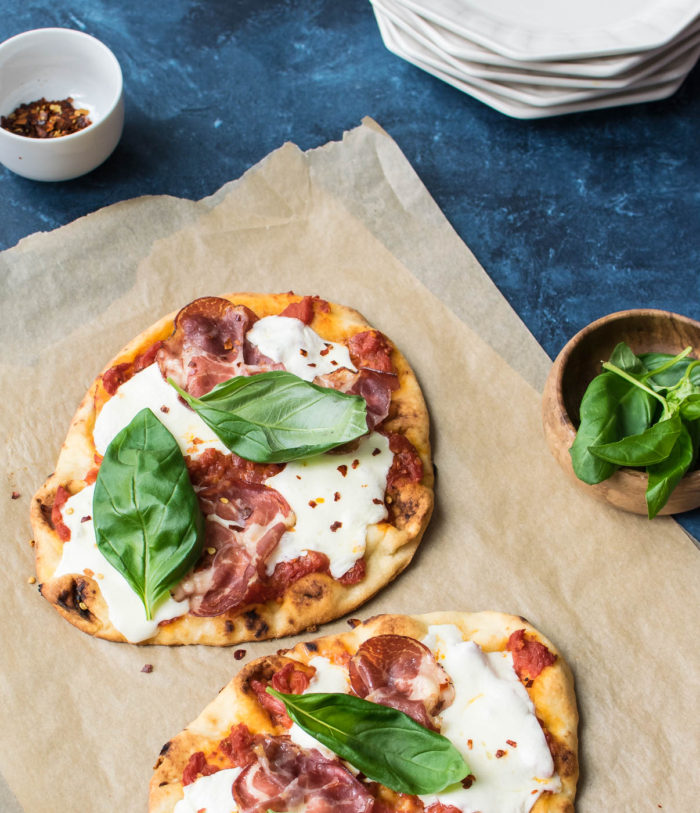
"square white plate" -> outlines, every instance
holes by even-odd
[[[672,48],[682,48],[691,36],[700,33],[700,16],[668,44],[652,50],[623,55],[578,60],[529,62],[510,59],[477,44],[419,15],[403,5],[402,0],[371,0],[374,6],[378,6],[397,23],[401,23],[430,41],[432,49],[457,59],[517,72],[528,71],[544,76],[551,76],[554,81],[559,75],[568,80],[579,77],[584,81],[588,79],[610,79],[614,81],[617,76],[622,80],[633,71],[647,68],[650,63],[661,56],[667,56]]]
[[[636,89],[684,78],[694,65],[700,55],[700,32],[693,35],[678,48],[672,48],[638,70],[617,79],[599,80],[584,80],[580,78],[552,77],[536,73],[496,68],[458,59],[440,51],[433,43],[394,14],[391,7],[375,1],[375,12],[382,18],[385,29],[393,41],[406,53],[414,56],[454,76],[521,102],[538,106],[560,105],[579,102],[606,92]]]
[[[614,54],[635,53],[663,46],[675,37],[700,14],[699,0],[538,0],[534,3],[523,0],[400,0],[403,5],[461,36],[510,58],[518,60],[563,60]]]
[[[657,84],[634,91],[615,92],[576,103],[546,107],[538,107],[508,98],[500,94],[478,86],[468,81],[450,75],[440,68],[422,61],[421,59],[404,53],[401,47],[393,41],[381,16],[377,15],[379,28],[387,48],[398,56],[504,114],[518,119],[534,119],[550,117],[569,113],[580,112],[657,100],[669,97],[679,88],[683,79]]]

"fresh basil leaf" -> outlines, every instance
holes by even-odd
[[[694,456],[693,444],[690,434],[685,426],[681,426],[675,444],[667,457],[659,463],[648,467],[648,482],[646,492],[646,500],[649,520],[653,518],[666,503],[670,495],[691,464]]]
[[[650,378],[648,382],[660,387],[671,387],[676,385],[684,375],[688,366],[697,359],[684,358],[668,369]],[[648,371],[652,372],[674,358],[672,355],[663,353],[646,353],[639,356]],[[693,367],[690,373],[690,380],[695,386],[700,386],[700,365]]]
[[[97,545],[104,556],[124,577],[143,602],[148,620],[152,618],[155,607],[184,576],[200,555],[204,523],[180,448],[170,432],[163,426],[150,409],[143,409],[115,437],[108,446],[98,472],[93,500],[93,514]]]
[[[681,430],[681,420],[679,414],[675,414],[666,420],[658,422],[639,434],[626,437],[618,441],[589,447],[591,454],[605,461],[621,466],[629,466],[634,467],[647,466],[659,463],[670,454]]]
[[[698,394],[693,393],[685,397],[680,406],[680,410],[682,418],[687,421],[695,421],[700,419],[700,393]]]
[[[693,450],[693,459],[690,468],[696,468],[700,454],[700,419],[696,419],[694,420],[685,420],[684,425],[688,432],[692,442]]]
[[[267,691],[284,703],[288,714],[301,728],[374,781],[379,782],[398,792],[413,794],[436,793],[468,776],[470,770],[460,753],[447,738],[420,725],[403,712],[347,694],[308,693],[303,695],[283,694],[268,687]]]
[[[578,478],[589,484],[601,482],[612,475],[617,466],[590,453],[589,447],[616,441],[627,435],[642,433],[652,421],[655,407],[655,399],[647,393],[614,374],[606,372],[597,376],[589,385],[583,397],[580,408],[580,424],[575,441],[570,450],[573,468]]]
[[[642,361],[637,357],[626,343],[620,342],[613,350],[609,360],[610,363],[631,374],[636,375],[643,375],[647,370]]]
[[[353,440],[367,433],[366,403],[363,398],[312,384],[286,371],[273,371],[251,376],[238,376],[222,383],[200,398],[193,397],[168,379],[180,395],[208,425],[231,451],[248,460],[264,463],[279,463],[316,455]]]

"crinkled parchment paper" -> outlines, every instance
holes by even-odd
[[[151,768],[163,743],[193,719],[240,666],[230,649],[134,647],[92,639],[63,621],[26,581],[34,573],[28,514],[31,495],[50,472],[76,406],[96,372],[130,339],[161,316],[198,296],[245,290],[308,292],[355,307],[396,342],[416,370],[431,409],[438,496],[436,514],[411,567],[356,614],[492,609],[524,615],[557,643],[575,672],[581,717],[582,773],[578,810],[690,811],[697,800],[693,778],[700,758],[695,718],[698,698],[698,554],[691,540],[671,519],[648,520],[609,509],[580,492],[563,477],[547,451],[540,427],[538,390],[549,367],[546,356],[452,230],[393,141],[370,120],[338,142],[304,153],[288,143],[204,202],[148,197],[114,205],[51,233],[34,235],[0,255],[2,356],[1,361],[4,498],[0,495],[4,536],[0,617],[2,625],[0,731],[0,809],[27,813],[144,811]],[[248,659],[290,644],[289,640],[246,645]],[[346,629],[343,619],[321,631]]]

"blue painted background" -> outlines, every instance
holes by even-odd
[[[127,116],[123,140],[109,161],[87,177],[56,185],[31,183],[0,167],[0,250],[35,231],[54,228],[102,206],[141,194],[169,194],[196,199],[211,193],[289,139],[305,149],[336,139],[370,114],[394,137],[454,227],[551,357],[573,333],[595,318],[620,308],[659,306],[700,318],[700,67],[696,67],[677,94],[669,100],[534,122],[511,120],[393,56],[383,46],[369,3],[364,0],[120,0],[83,0],[19,3],[15,0],[0,0],[0,40],[34,27],[59,26],[78,28],[103,40],[119,58],[125,77]],[[700,537],[700,510],[684,516],[684,526]]]

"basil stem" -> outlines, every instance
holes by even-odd
[[[154,608],[183,577],[196,561],[201,551],[204,523],[180,448],[170,432],[164,427],[150,409],[143,409],[115,437],[108,446],[98,472],[93,500],[93,514],[97,545],[104,556],[124,577],[143,602],[147,619],[152,619]]]
[[[645,380],[654,376],[660,375],[673,367],[687,357],[692,350],[692,346],[687,346],[682,352],[674,357],[671,357],[655,369],[648,371],[645,376]]]
[[[655,391],[633,376],[610,362],[604,362],[602,366],[605,369],[623,378],[633,385],[644,391],[658,400],[665,406],[665,399]]]
[[[366,403],[363,398],[312,384],[286,371],[273,371],[251,376],[237,376],[216,386],[208,393],[196,398],[180,388],[171,378],[167,380],[231,451],[248,460],[264,463],[279,463],[316,455],[353,440],[367,433]]]
[[[647,353],[639,356],[650,375],[646,381],[654,387],[665,388],[675,385],[685,373],[689,366],[693,367],[690,377],[693,384],[700,385],[700,370],[695,360],[684,358],[678,361],[676,356],[659,353]],[[666,366],[668,362],[674,362],[670,367]],[[664,367],[663,371],[659,372]]]
[[[300,727],[372,780],[398,792],[413,794],[436,793],[460,781],[470,773],[470,769],[457,749],[447,738],[422,726],[403,712],[347,694],[308,693],[303,695],[283,694],[269,687],[266,691],[284,703],[288,714]]]

